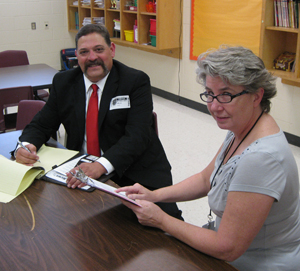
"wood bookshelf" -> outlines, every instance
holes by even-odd
[[[264,62],[267,69],[271,71],[274,75],[282,79],[282,83],[294,86],[300,87],[300,42],[299,38],[300,38],[299,28],[276,27],[274,21],[274,0],[263,0],[262,7],[262,20],[261,33],[260,52],[260,56]],[[273,69],[273,62],[279,55],[285,51],[292,52],[296,54],[296,58],[295,59],[296,63],[294,72],[281,71]]]
[[[91,4],[87,6],[82,5],[82,1],[78,0],[78,5],[74,5],[74,0],[67,0],[68,24],[68,31],[76,33],[82,25],[84,17],[90,17],[93,23],[93,17],[104,17],[105,25],[110,33],[111,39],[115,44],[130,47],[149,52],[168,56],[176,58],[181,58],[182,36],[182,0],[156,0],[156,12],[147,12],[146,5],[150,0],[137,0],[137,11],[126,10],[126,6],[127,0],[120,0],[120,9],[112,9],[111,0],[104,0],[104,7],[102,8],[96,7],[94,0],[91,0]],[[135,23],[137,20],[138,34],[138,43],[132,42],[126,40],[124,30],[132,30]],[[156,19],[156,46],[148,45],[151,41],[150,34],[150,19]],[[121,29],[119,37],[115,37],[114,24],[113,19],[120,19],[120,27]],[[78,12],[78,24],[76,29],[75,13]]]

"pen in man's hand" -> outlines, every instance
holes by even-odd
[[[20,140],[18,140],[18,144],[24,149],[30,153],[32,152],[24,145],[23,144]],[[39,159],[37,161],[41,163]]]

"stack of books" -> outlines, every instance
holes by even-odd
[[[94,0],[95,6],[99,8],[104,8],[104,0]]]
[[[114,30],[116,30],[120,31],[120,20],[119,19],[115,19],[113,20],[114,24]]]
[[[273,25],[280,27],[299,28],[299,10],[300,0],[274,0],[274,14],[275,24]]]
[[[120,21],[119,19],[115,19],[113,20],[114,24],[114,32],[113,37],[118,38],[120,38],[120,28],[121,30],[120,25]]]
[[[90,0],[81,0],[82,6],[90,6]]]
[[[85,17],[83,20],[82,26],[83,25],[84,26],[88,24],[89,24],[93,23],[91,21],[91,17]]]
[[[102,24],[105,24],[105,18],[103,17],[93,17],[93,22],[96,24],[100,24],[98,23]]]

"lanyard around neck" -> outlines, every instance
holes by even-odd
[[[214,175],[213,180],[212,178],[210,189],[217,183],[215,182],[214,181],[214,180],[224,161],[232,146],[235,140],[235,137],[234,137],[231,142],[229,146],[224,154],[224,156],[217,170]],[[253,129],[263,114],[264,112],[263,110],[260,115],[255,122],[251,128],[240,142],[230,156],[227,161],[231,158],[236,151],[242,143],[250,133]]]
[[[234,137],[231,142],[226,151],[224,154],[224,156],[218,168],[215,173],[211,182],[210,189],[217,183],[213,181],[215,180],[215,178],[223,163],[234,142],[235,138],[236,137]],[[260,119],[264,112],[263,110],[260,115],[249,131],[247,133],[238,145],[228,159],[229,160],[233,155],[241,144],[253,129],[257,123],[259,119]],[[214,228],[214,226],[211,226],[214,225],[212,214],[211,208],[208,217],[208,223],[210,226],[210,227]]]

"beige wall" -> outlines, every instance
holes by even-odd
[[[63,48],[74,47],[74,34],[67,32],[67,21],[66,0],[0,0],[0,51],[11,49],[25,49],[28,53],[30,63],[45,63],[57,69],[60,69],[59,51]],[[201,87],[195,82],[195,61],[189,60],[190,18],[191,11],[190,6],[190,1],[183,1],[183,41],[182,60],[171,58],[117,45],[117,49],[116,58],[128,65],[144,71],[150,76],[152,85],[157,88],[167,91],[174,94],[179,94],[183,97],[200,102],[199,95],[202,91]],[[300,136],[300,121],[298,121],[300,114],[300,88],[282,85],[279,78],[277,82],[278,88],[278,93],[277,97],[273,99],[273,106],[271,112],[283,130],[296,136]],[[37,22],[37,30],[31,30],[31,22]],[[44,29],[44,22],[49,22],[49,29]]]
[[[26,50],[31,64],[40,63],[45,63],[57,69],[60,69],[59,52],[62,48],[74,47],[74,39],[72,35],[70,35],[67,29],[67,14],[66,7],[67,5],[65,0],[0,0],[0,51],[11,49]],[[37,30],[31,30],[31,22],[36,22]],[[44,23],[49,22],[49,28],[45,30]]]

